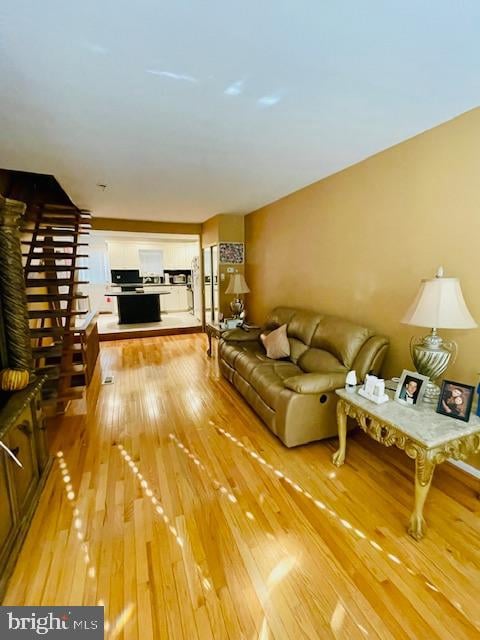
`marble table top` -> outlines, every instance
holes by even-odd
[[[353,405],[362,409],[382,421],[390,424],[409,437],[429,449],[440,446],[450,441],[480,432],[480,418],[472,411],[469,422],[466,422],[436,413],[436,405],[431,405],[423,402],[416,406],[406,406],[394,400],[394,392],[387,390],[390,400],[383,404],[378,405],[355,392],[348,392],[344,389],[336,389],[338,396]]]

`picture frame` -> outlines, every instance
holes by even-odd
[[[219,262],[222,264],[244,264],[244,243],[240,242],[223,242],[219,244]]]
[[[475,391],[475,387],[454,381],[444,380],[441,387],[439,399],[436,410],[440,414],[467,422],[469,421]]]
[[[419,373],[408,370],[403,370],[402,374],[398,383],[395,394],[395,400],[403,405],[414,408],[420,404],[423,398],[429,378]]]

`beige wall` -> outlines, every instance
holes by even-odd
[[[480,322],[480,113],[478,108],[288,196],[246,216],[247,278],[251,291],[247,305],[252,319],[261,321],[270,308],[280,304],[303,307],[340,315],[369,326],[390,337],[391,345],[384,372],[388,376],[399,374],[403,368],[412,368],[408,345],[411,334],[424,335],[426,330],[400,325],[400,319],[417,291],[421,278],[433,276],[438,265],[443,264],[447,275],[459,277],[467,304],[476,320]],[[459,346],[459,360],[448,369],[448,377],[470,384],[477,384],[480,370],[480,329],[466,331],[441,331],[442,335],[456,339]]]
[[[120,219],[95,217],[92,218],[92,228],[96,230],[136,232],[151,233],[191,234],[201,234],[202,225],[199,223],[179,223]]]
[[[244,242],[244,216],[233,214],[219,214],[207,220],[202,225],[202,246],[209,246],[223,242]]]
[[[245,238],[244,233],[244,215],[219,214],[203,222],[201,235],[202,243],[202,247],[206,247],[216,245],[220,242],[244,242]],[[233,295],[227,295],[225,292],[229,282],[230,276],[226,269],[233,266],[237,272],[244,273],[245,265],[231,265],[219,264],[219,306],[220,312],[227,316],[231,315],[230,303],[234,297]]]

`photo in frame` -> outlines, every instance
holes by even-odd
[[[475,389],[473,386],[460,383],[454,381],[444,380],[441,387],[439,399],[436,411],[441,414],[467,422],[469,420]]]
[[[219,262],[223,264],[244,264],[244,243],[238,242],[227,242],[225,243],[219,243]]]
[[[414,407],[420,404],[424,395],[429,378],[421,374],[407,370],[403,370],[395,394],[395,400],[403,405]]]

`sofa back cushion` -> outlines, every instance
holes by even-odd
[[[317,326],[310,343],[311,347],[327,351],[334,355],[345,367],[350,368],[361,348],[368,338],[373,335],[373,332],[366,328],[360,326],[338,317],[325,315],[321,320]]]
[[[266,328],[271,330],[287,323],[287,334],[290,344],[290,359],[304,370],[310,372],[326,370],[326,364],[330,365],[327,370],[341,370],[350,368],[364,343],[374,334],[369,329],[362,327],[342,318],[289,307],[276,307],[267,318]],[[333,360],[327,356],[332,354]]]
[[[346,373],[347,369],[338,359],[337,357],[328,351],[314,348],[307,348],[298,361],[298,366],[304,371],[308,373],[322,372],[341,373]]]
[[[311,339],[322,316],[314,312],[287,307],[277,307],[269,314],[266,324],[266,328],[271,330],[283,324],[287,324],[287,334],[290,345],[290,358],[292,362],[297,363],[303,353],[308,349]]]

